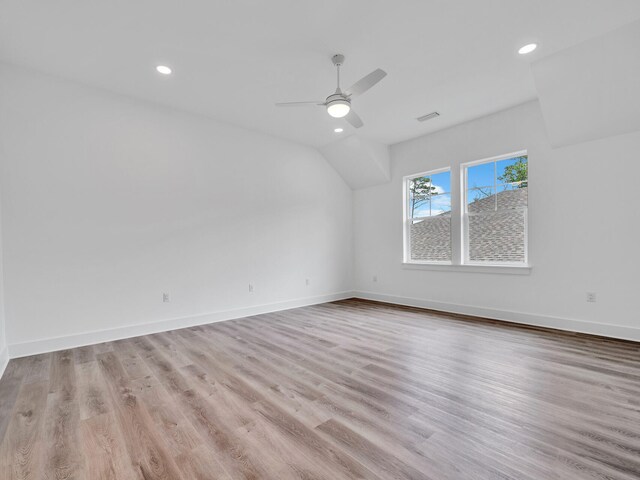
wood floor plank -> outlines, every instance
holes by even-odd
[[[176,462],[180,470],[182,475],[185,480],[231,480],[231,478],[217,461],[211,453],[210,449],[205,445],[201,445],[187,453],[179,454],[176,458]]]
[[[186,349],[186,355],[199,364],[184,367],[185,375],[172,369],[168,359],[159,354],[147,356],[146,359],[157,369],[158,375],[166,376],[169,384],[173,385],[175,395],[186,396],[200,408],[205,402],[227,413],[224,417],[214,417],[216,410],[209,410],[207,417],[209,422],[215,422],[219,430],[217,436],[212,438],[220,455],[217,459],[232,478],[252,478],[257,473],[259,478],[272,478],[291,479],[304,478],[329,479],[337,477],[321,473],[334,471],[331,466],[321,466],[300,454],[296,445],[284,441],[280,433],[264,427],[257,413],[250,405],[265,398],[250,386],[234,376],[232,372],[214,363],[213,359],[198,351]],[[209,374],[203,374],[202,365],[208,368]],[[220,437],[224,438],[224,444],[215,443]],[[204,426],[201,418],[197,418],[197,425]]]
[[[640,480],[640,344],[353,299],[11,360],[0,383],[0,479],[200,480],[275,479],[281,480],[400,479],[463,480]]]
[[[69,350],[54,352],[51,367],[51,373],[43,433],[46,449],[44,471],[44,478],[59,479],[82,479],[85,475],[85,459],[81,452],[81,446],[79,438],[80,410],[77,395],[75,368],[73,352]]]
[[[317,406],[313,401],[322,395],[322,392],[303,382],[293,380],[290,376],[281,374],[271,366],[262,363],[260,359],[252,356],[245,358],[242,354],[227,343],[228,362],[233,363],[232,372],[261,394],[263,398],[279,405],[289,412],[304,419],[307,426],[313,427],[329,419],[330,415]],[[215,357],[215,353],[210,347],[210,343],[203,338],[197,335],[189,337],[189,343],[197,346],[201,351],[208,352]],[[206,375],[206,370],[196,365],[188,366],[192,373],[201,377]]]
[[[113,342],[113,349],[117,352],[119,361],[127,373],[130,380],[135,380],[153,375],[138,353],[134,344],[130,339],[126,339]]]
[[[80,434],[82,445],[82,451],[87,461],[87,478],[93,480],[144,480],[142,472],[131,468],[131,460],[124,441],[117,426],[117,420],[113,413],[103,413],[81,421]]]
[[[383,472],[383,477],[390,477],[409,480],[418,479],[423,479],[428,480],[433,478],[425,472],[422,473],[415,468],[406,464],[393,455],[387,450],[381,448],[355,432],[337,420],[331,419],[315,428],[324,433],[333,439],[356,457],[362,460],[373,471]]]
[[[113,402],[115,406],[115,416],[122,435],[126,443],[128,451],[131,457],[133,471],[139,471],[144,479],[172,480],[182,478],[171,454],[160,439],[160,432],[156,429],[149,413],[132,388],[128,376],[114,353],[106,351],[107,353],[98,354],[97,359],[106,382]]]
[[[3,440],[10,421],[12,412],[22,384],[28,373],[31,363],[26,359],[18,359],[10,361],[5,370],[4,374],[0,380],[0,444]]]
[[[192,425],[187,420],[173,397],[169,394],[161,383],[155,383],[150,385],[146,383],[145,387],[139,390],[134,390],[143,399],[148,410],[168,449],[174,457],[181,455],[188,455],[190,451],[201,445],[203,441]]]
[[[111,409],[110,407],[108,393],[104,383],[100,369],[97,361],[89,361],[84,363],[76,364],[76,371],[78,390],[78,400],[80,412],[80,419],[86,420],[92,417],[108,413]]]
[[[207,441],[217,460],[232,479],[239,479],[270,478],[268,467],[260,459],[259,455],[252,456],[235,434],[235,430],[250,420],[247,416],[233,408],[222,408],[214,402],[210,402],[212,391],[201,391],[167,361],[161,353],[157,352],[150,341],[136,343],[146,352],[144,359],[162,383],[174,397],[176,401],[182,405],[186,417],[203,439]]]
[[[95,354],[93,346],[89,345],[90,346],[86,346],[80,347],[73,349],[73,352],[76,365],[87,362],[95,361]]]
[[[49,378],[52,359],[52,355],[48,354],[41,354],[28,357],[29,364],[30,364],[28,372],[23,379],[23,383],[27,383],[47,381]]]
[[[9,420],[8,430],[4,440],[0,445],[0,463],[11,476],[5,478],[26,479],[34,479],[39,477],[43,471],[41,464],[43,459],[42,454],[42,441],[40,437],[40,431],[44,422],[47,399],[48,386],[46,382],[24,384],[17,398],[15,406]]]

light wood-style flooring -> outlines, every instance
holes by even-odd
[[[0,479],[225,479],[420,479],[501,480],[640,479],[640,344],[561,333],[357,300],[338,302],[12,360],[0,382]]]

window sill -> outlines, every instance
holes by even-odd
[[[459,265],[439,263],[403,262],[403,269],[427,270],[453,272],[479,273],[496,274],[525,275],[530,275],[532,268],[530,265],[468,265],[470,264]]]

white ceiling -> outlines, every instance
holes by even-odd
[[[112,0],[104,2],[81,0],[0,0],[0,59],[150,101],[198,113],[310,145],[321,146],[336,140],[333,128],[344,121],[331,119],[320,107],[277,109],[273,102],[323,99],[335,89],[334,70],[329,58],[338,51],[348,56],[342,73],[346,87],[379,66],[388,72],[387,78],[353,103],[365,123],[361,135],[385,143],[393,143],[481,116],[537,97],[529,67],[531,61],[640,18],[639,0],[247,0]],[[531,39],[541,42],[541,48],[531,56],[519,57],[514,50]],[[443,115],[422,125],[414,119],[435,109]],[[176,74],[162,78],[153,68],[158,64],[170,65]],[[342,136],[354,131],[347,126]]]
[[[640,91],[638,87],[640,75],[640,20],[606,34],[546,57],[532,64],[532,69],[549,140],[552,146],[559,147],[640,130]]]

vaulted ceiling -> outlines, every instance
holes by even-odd
[[[335,73],[329,57],[342,52],[348,57],[342,73],[346,86],[378,66],[389,73],[379,85],[353,102],[366,125],[358,132],[363,138],[389,144],[491,113],[536,97],[530,62],[640,18],[639,0],[320,0],[194,0],[179,2],[171,0],[115,0],[91,3],[85,0],[0,0],[0,59],[145,100],[201,114],[320,148],[338,139],[332,128],[345,127],[344,137],[353,132],[352,126],[329,117],[320,107],[277,109],[273,102],[324,99],[335,87]],[[540,43],[540,48],[531,56],[519,57],[515,50],[532,39]],[[414,119],[436,109],[443,116],[422,124]],[[163,78],[154,69],[157,64],[171,65],[175,74]]]

